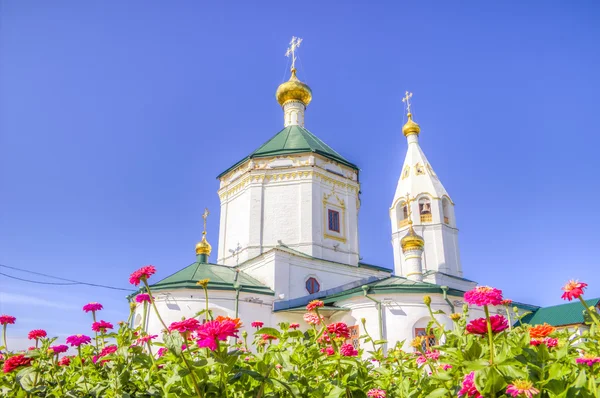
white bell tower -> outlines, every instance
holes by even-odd
[[[420,131],[419,125],[413,121],[410,106],[411,93],[407,92],[402,101],[406,103],[408,120],[402,130],[408,144],[406,155],[390,211],[395,275],[407,277],[413,270],[412,263],[408,264],[404,255],[401,241],[411,228],[424,239],[424,248],[422,256],[422,269],[424,280],[434,283],[459,286],[463,283],[458,244],[458,231],[454,211],[454,204],[420,147],[418,139]]]

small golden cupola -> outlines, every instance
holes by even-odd
[[[309,86],[299,80],[296,75],[296,70],[293,66],[291,70],[291,75],[290,79],[279,86],[276,92],[276,96],[278,103],[283,107],[288,101],[298,101],[303,102],[304,106],[308,106],[312,99],[312,92]]]
[[[401,245],[403,252],[417,249],[422,250],[425,244],[424,239],[415,232],[412,225],[412,222],[408,222],[410,223],[409,229],[407,233],[401,240]]]
[[[202,216],[204,223],[204,229],[202,235],[202,240],[196,244],[195,248],[197,257],[198,255],[199,262],[203,263],[207,263],[212,250],[211,246],[208,242],[206,238],[206,224],[207,218],[209,214],[208,209],[205,210]]]
[[[407,113],[408,121],[403,125],[402,131],[405,137],[407,137],[410,135],[415,134],[418,136],[420,132],[420,127],[417,123],[412,120],[411,106],[410,99],[413,94],[406,91],[405,96],[402,100],[407,106]]]

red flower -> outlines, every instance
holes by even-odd
[[[486,318],[479,318],[472,321],[466,326],[467,333],[476,334],[483,335],[487,334],[487,325]],[[508,321],[502,315],[491,315],[490,319],[492,331],[494,333],[498,333],[508,328]]]
[[[308,304],[306,308],[308,311],[312,311],[316,309],[317,308],[323,307],[324,305],[323,301],[317,300],[313,300]]]
[[[35,340],[46,337],[47,336],[47,332],[45,330],[37,329],[38,330],[33,330],[28,333],[28,339],[32,340],[36,339]]]
[[[478,398],[483,398],[477,389],[474,382],[474,372],[471,372],[465,376],[463,380],[462,387],[458,394],[459,397],[462,396]]]
[[[190,318],[182,321],[170,323],[172,324],[169,327],[169,331],[173,331],[174,330],[178,331],[183,334],[188,332],[192,332],[197,330],[200,325],[199,321],[198,320],[194,318]]]
[[[66,342],[70,344],[73,347],[78,347],[84,344],[88,344],[91,342],[91,338],[88,336],[80,334],[76,335],[73,335],[66,338]]]
[[[113,325],[109,322],[108,322],[101,320],[92,324],[92,330],[96,332],[99,332],[104,333],[109,329],[113,329]]]
[[[278,338],[275,336],[267,334],[263,334],[261,337],[262,340],[265,341],[270,341],[275,340]]]
[[[294,329],[294,330],[300,327],[300,324],[296,323],[291,323],[289,326],[290,329]]]
[[[336,337],[342,338],[346,338],[346,339],[350,337],[350,331],[347,325],[348,324],[346,324],[342,322],[337,322],[339,323],[333,323],[327,326],[328,332],[336,335]]]
[[[206,347],[213,351],[218,348],[217,341],[225,341],[227,338],[232,337],[238,338],[239,327],[235,320],[225,318],[222,320],[215,320],[207,322],[199,326],[197,329],[198,338],[197,343],[199,347]]]
[[[340,350],[341,355],[346,356],[356,356],[358,355],[358,351],[356,350],[352,344],[347,343],[341,345]]]
[[[502,291],[498,289],[486,286],[478,286],[472,290],[465,293],[464,296],[465,301],[469,304],[480,306],[492,305],[495,306],[502,304],[503,299],[502,296]]]
[[[328,356],[334,355],[335,353],[335,351],[332,346],[328,346],[326,347],[321,349],[321,352],[326,354]]]
[[[150,304],[151,300],[151,296],[149,294],[145,293],[140,293],[142,294],[138,294],[135,298],[135,301],[138,303],[149,302]]]
[[[146,281],[149,277],[155,273],[156,271],[155,267],[151,265],[149,265],[141,268],[131,274],[129,279],[130,283],[136,286],[138,286],[142,281]]]
[[[97,356],[93,356],[92,360],[94,364],[95,362],[96,364],[97,360],[108,355],[112,354],[116,352],[118,348],[116,345],[112,345],[104,348],[101,351]],[[109,360],[102,360],[101,363],[102,364],[106,362],[109,362]]]
[[[264,323],[260,321],[255,321],[251,323],[251,326],[256,328],[258,329],[263,327]]]
[[[103,308],[102,304],[96,302],[92,302],[83,306],[83,311],[87,312],[85,313],[98,311],[103,309]]]
[[[68,350],[68,346],[66,345],[57,345],[49,347],[49,353],[57,354],[66,352]],[[51,351],[53,352],[50,352]]]
[[[17,319],[13,316],[7,315],[1,315],[0,318],[0,325],[14,324],[16,320]]]
[[[564,292],[561,298],[567,300],[571,301],[572,299],[576,299],[580,297],[584,293],[584,289],[588,286],[586,283],[580,282],[574,280],[570,280],[562,289]]]
[[[386,398],[386,394],[384,390],[373,388],[375,389],[371,389],[367,392],[367,396],[370,398]]]
[[[141,345],[146,343],[158,337],[158,335],[148,335],[141,337],[136,340],[137,344]]]
[[[58,361],[58,365],[61,366],[68,366],[70,364],[71,358],[70,356],[64,356]]]
[[[9,373],[18,368],[22,366],[30,366],[33,359],[26,357],[22,354],[18,354],[20,355],[15,355],[10,357],[4,362],[3,371],[5,373]]]
[[[502,300],[501,304],[507,306],[511,305],[512,304],[512,300],[508,299],[503,299],[505,300]]]

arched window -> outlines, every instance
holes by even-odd
[[[307,290],[309,294],[312,294],[320,291],[320,285],[316,278],[312,277],[311,277],[306,280],[306,284],[305,285]]]
[[[450,203],[448,199],[449,198],[444,197],[442,201],[443,211],[444,223],[446,224],[450,224]]]
[[[403,202],[399,202],[396,208],[397,220],[398,224],[398,228],[401,228],[407,225],[408,225],[408,206],[407,208],[406,202],[402,201]]]
[[[419,200],[419,210],[421,221],[422,222],[431,222],[432,220],[431,206],[431,202],[428,198],[424,197],[420,199]]]

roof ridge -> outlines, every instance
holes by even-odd
[[[550,309],[557,307],[575,304],[577,304],[581,305],[581,302],[577,301],[570,301],[566,303],[565,303],[548,306],[544,307],[540,307],[539,310]],[[586,304],[589,301],[594,301],[597,303],[599,300],[600,302],[600,297],[596,298],[588,299],[584,299],[584,301],[586,301]]]

